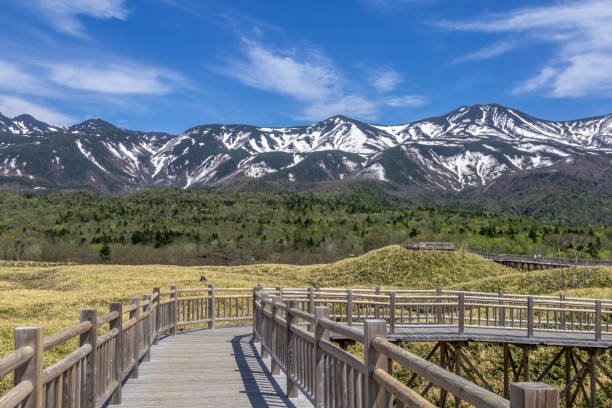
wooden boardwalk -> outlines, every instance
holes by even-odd
[[[286,396],[286,379],[284,375],[272,376],[269,369],[269,360],[261,360],[259,353],[259,346],[252,343],[252,325],[245,326],[221,327],[210,330],[197,330],[181,333],[174,337],[166,335],[154,348],[150,362],[140,363],[138,379],[128,379],[122,390],[123,397],[121,407],[276,407],[313,407],[304,396],[289,400]]]
[[[388,334],[389,339],[396,341],[410,341],[414,342],[433,341],[474,341],[483,342],[561,346],[587,347],[607,349],[612,347],[612,333],[603,333],[601,340],[595,341],[593,333],[574,331],[556,331],[535,329],[532,337],[527,337],[527,328],[489,327],[466,326],[463,335],[458,334],[457,326],[433,326],[407,327],[398,327],[394,334]]]

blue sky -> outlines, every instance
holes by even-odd
[[[448,112],[461,105],[496,102],[545,119],[562,120],[612,113],[612,1],[541,1],[363,0],[347,1],[65,0],[4,0],[0,5],[0,112],[11,117],[24,112],[54,124],[67,125],[98,116],[124,128],[178,132],[203,123],[245,123],[266,126],[282,126],[311,123],[338,113],[369,122],[390,124],[403,123]]]

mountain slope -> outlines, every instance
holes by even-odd
[[[12,118],[8,118],[0,113],[0,137],[4,134],[9,135],[34,136],[41,136],[48,133],[62,130],[63,128],[59,126],[53,126],[38,120],[27,114],[23,114]]]
[[[573,167],[588,167],[592,160],[609,164],[612,151],[612,115],[562,122],[546,121],[500,105],[492,104],[461,107],[445,115],[394,126],[372,125],[338,115],[312,125],[281,128],[269,128],[246,125],[204,125],[191,128],[179,135],[120,129],[100,119],[92,119],[65,129],[40,122],[27,115],[10,118],[0,115],[0,184],[6,188],[86,189],[108,193],[134,190],[151,186],[189,188],[232,184],[232,180],[257,179],[270,183],[293,184],[370,180],[383,183],[388,189],[448,193],[475,191],[493,196],[499,185],[525,183],[524,176],[543,177],[542,169],[556,169],[571,161]]]

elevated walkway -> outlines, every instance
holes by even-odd
[[[272,376],[269,367],[269,359],[262,360],[252,341],[252,325],[244,326],[220,327],[213,330],[203,329],[182,332],[175,336],[167,336],[159,341],[149,362],[140,363],[138,378],[129,379],[123,387],[121,407],[147,408],[180,407],[312,407],[309,401],[303,396],[289,400],[286,396],[286,380],[284,375]]]

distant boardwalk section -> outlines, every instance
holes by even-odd
[[[404,242],[399,245],[405,249],[420,250],[454,250],[455,248],[453,242]]]

